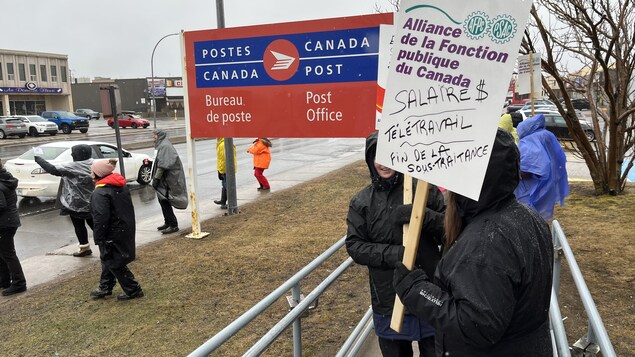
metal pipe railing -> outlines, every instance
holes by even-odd
[[[270,306],[283,296],[304,278],[340,249],[345,244],[345,236],[304,267],[288,280],[281,285],[266,297],[252,307],[214,336],[188,355],[192,357],[198,357],[207,356],[215,350]]]
[[[310,293],[292,310],[284,317],[242,356],[251,357],[259,356],[270,344],[274,342],[277,337],[296,320],[300,317],[303,312],[336,280],[338,279],[341,274],[353,264],[353,260],[349,257]]]
[[[597,341],[590,342],[597,342],[604,357],[612,357],[616,355],[602,320],[588,288],[585,282],[579,267],[576,261],[573,253],[558,221],[554,220],[552,223],[552,235],[557,239],[560,246],[569,266],[573,280],[575,284],[587,315],[589,320],[590,332],[588,335],[596,337]]]
[[[555,343],[554,355],[560,357],[569,357],[571,356],[567,339],[566,332],[564,326],[560,309],[556,293],[552,286],[552,292],[551,296],[549,313],[550,323],[551,328],[553,331],[553,341],[551,341]]]
[[[373,312],[371,307],[370,307],[360,321],[351,334],[342,346],[336,355],[336,357],[344,357],[348,355],[355,356],[361,346],[364,342],[373,327],[372,318]]]

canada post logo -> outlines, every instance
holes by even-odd
[[[287,84],[307,84],[347,82],[376,81],[379,45],[379,26],[375,27],[307,33],[194,42],[196,88],[259,86]]]
[[[294,44],[287,40],[283,39],[279,39],[272,42],[265,50],[263,61],[263,65],[266,72],[272,79],[279,81],[285,81],[294,76],[298,69],[299,65],[299,53]]]

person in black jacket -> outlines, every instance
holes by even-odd
[[[401,333],[397,333],[389,328],[396,294],[392,284],[393,270],[397,263],[401,261],[404,253],[403,240],[403,224],[409,222],[412,206],[403,204],[403,175],[375,162],[377,135],[376,131],[366,139],[366,162],[370,171],[372,183],[354,196],[350,203],[347,221],[346,249],[356,263],[368,266],[374,325],[383,356],[413,356],[412,341],[419,341],[419,347],[422,356],[434,356],[434,331],[430,325],[410,314],[405,315]],[[443,239],[443,214],[445,207],[442,195],[437,187],[430,185],[426,211],[416,264],[432,274],[440,257],[439,246]]]
[[[91,166],[93,177],[96,183],[90,202],[91,212],[93,216],[94,226],[93,234],[95,243],[99,247],[102,270],[98,289],[90,293],[91,297],[98,299],[112,294],[112,290],[117,280],[125,294],[117,296],[117,300],[126,300],[143,297],[144,292],[127,265],[135,259],[135,215],[130,193],[127,187],[125,178],[117,173],[113,173],[117,159],[95,161]]]
[[[433,281],[428,278],[430,273],[417,269],[411,272],[402,264],[397,264],[394,276],[394,288],[407,309],[433,325],[436,331],[437,356],[552,356],[548,316],[552,284],[553,244],[548,225],[536,212],[519,202],[513,194],[519,180],[519,151],[510,134],[498,129],[478,202],[452,192],[448,196],[445,225],[447,250],[437,267]]]
[[[25,277],[19,260],[16,254],[14,242],[14,237],[17,230],[20,225],[20,221],[16,203],[17,201],[16,189],[19,181],[3,168],[1,161],[0,163],[0,288],[4,289],[2,295],[7,296],[23,292],[27,289]]]

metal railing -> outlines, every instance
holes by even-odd
[[[314,304],[322,293],[347,269],[354,263],[350,257],[346,260],[304,298],[300,293],[300,281],[316,269],[344,246],[346,236],[342,238],[262,300],[194,351],[188,356],[206,356],[213,352],[225,342],[280,298],[291,290],[292,296],[289,302],[294,304],[290,312],[286,315],[243,355],[246,356],[259,356],[287,328],[293,323],[293,348],[295,357],[302,357],[301,324],[301,315]],[[574,350],[590,353],[602,352],[603,357],[615,357],[616,355],[601,318],[570,247],[558,221],[553,220],[551,229],[554,245],[554,263],[552,293],[549,314],[553,351],[556,357],[570,357],[572,350],[569,345],[558,301],[560,285],[561,262],[563,254],[567,261],[575,284],[589,320],[588,333],[574,344]],[[370,307],[338,352],[337,357],[355,357],[373,329],[372,310]]]
[[[552,223],[552,235],[554,242],[554,259],[553,284],[550,311],[550,320],[556,348],[554,348],[554,355],[560,357],[571,355],[558,303],[558,298],[560,283],[561,260],[563,254],[570,268],[571,274],[589,320],[588,333],[575,343],[573,347],[595,353],[602,351],[603,357],[612,357],[616,356],[614,349],[612,345],[605,327],[578,265],[576,261],[572,250],[558,221],[554,220]]]
[[[349,267],[353,264],[352,258],[348,258],[323,281],[304,299],[300,299],[300,281],[311,273],[340,249],[345,244],[345,237],[342,238],[267,296],[202,345],[188,355],[192,357],[206,356],[213,352],[225,342],[279,299],[291,290],[293,297],[297,305],[264,336],[246,352],[244,356],[256,356],[267,348],[292,322],[293,324],[294,357],[302,357],[300,315],[314,303],[322,292],[327,288]]]

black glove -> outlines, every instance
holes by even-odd
[[[415,269],[412,271],[408,270],[408,269],[403,263],[399,262],[396,266],[393,276],[393,286],[398,295],[403,295],[403,293],[410,289],[415,283],[421,280],[429,281],[427,274],[423,270],[419,269]]]
[[[157,179],[153,179],[151,184],[154,189],[156,190],[158,188],[159,184],[159,180]]]
[[[396,226],[401,226],[410,222],[410,218],[412,213],[412,207],[411,203],[406,205],[399,205],[393,208],[390,214],[389,218],[392,224]]]

